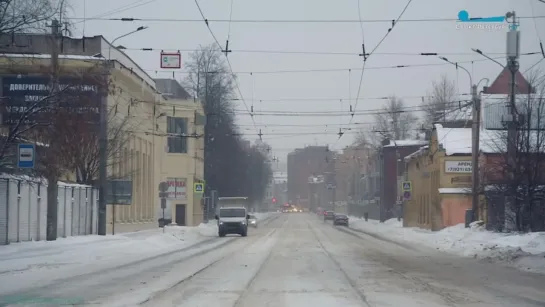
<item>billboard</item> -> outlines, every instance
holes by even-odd
[[[29,124],[46,124],[50,122],[53,116],[64,113],[74,119],[89,122],[98,123],[99,119],[100,96],[99,79],[95,77],[59,77],[58,92],[54,95],[50,76],[5,76],[0,79],[2,83],[0,96],[2,100],[1,109],[3,125]]]
[[[107,188],[108,191],[107,196],[107,204],[118,205],[131,205],[132,201],[132,197],[133,185],[132,180],[115,179],[117,180],[109,180]]]
[[[167,198],[173,200],[187,200],[186,182],[186,178],[174,178],[170,177],[166,179],[167,185],[168,183],[168,188],[167,192],[168,194]]]

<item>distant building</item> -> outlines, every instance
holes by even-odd
[[[288,154],[287,160],[288,192],[288,202],[305,207],[310,207],[310,190],[309,177],[314,176],[322,175],[327,178],[326,181],[331,186],[335,186],[334,167],[335,163],[333,157],[333,153],[329,150],[327,146],[308,146],[308,147],[297,149]],[[334,197],[332,192],[327,193],[323,192],[322,203],[328,203],[332,201]]]

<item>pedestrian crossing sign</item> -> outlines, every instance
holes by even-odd
[[[411,181],[405,181],[402,183],[402,187],[403,191],[412,191],[412,186]]]
[[[194,183],[194,193],[197,193],[202,194],[204,191],[204,183]]]

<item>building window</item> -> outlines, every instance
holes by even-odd
[[[187,134],[188,126],[187,124],[188,122],[186,118],[167,117],[167,133],[169,134],[168,139],[168,153],[187,153],[187,137],[181,135],[183,134]],[[170,134],[176,134],[171,136]]]

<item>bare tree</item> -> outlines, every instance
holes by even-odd
[[[8,34],[27,33],[47,30],[46,24],[54,18],[61,18],[67,8],[64,0],[2,0],[0,3],[0,36]]]
[[[192,53],[186,66],[189,73],[184,83],[194,96],[202,100],[207,118],[205,128],[205,150],[204,154],[205,174],[205,179],[209,188],[218,191],[219,195],[228,196],[240,196],[244,194],[254,200],[262,198],[267,182],[263,178],[267,178],[271,167],[267,160],[267,156],[263,154],[263,146],[246,146],[244,141],[240,136],[239,130],[235,122],[234,107],[233,101],[236,97],[236,78],[231,73],[220,50],[214,45],[200,46],[198,50]],[[249,163],[250,159],[252,167],[248,167]]]
[[[412,137],[414,134],[415,123],[417,119],[415,115],[412,114],[410,110],[406,109],[404,101],[394,96],[391,96],[387,103],[380,113],[375,114],[375,130],[384,137],[391,139],[406,139]]]
[[[507,150],[509,143],[506,131],[499,131],[492,133],[493,137],[487,140],[487,145],[495,152],[487,159],[488,163],[483,170],[485,179],[483,183],[488,185],[488,193],[486,193],[489,203],[490,215],[494,217],[493,223],[496,229],[501,230],[505,227],[509,230],[524,231],[545,231],[545,86],[534,86],[536,94],[519,95],[517,102],[517,112],[520,116],[515,144],[516,151],[515,164],[513,169],[508,162]],[[504,196],[510,194],[512,186],[517,186],[513,203],[507,205],[503,202]],[[509,179],[509,174],[513,174],[512,180]],[[536,85],[540,83],[530,82]]]
[[[95,185],[99,175],[100,152],[98,131],[95,125],[70,122],[66,121],[62,134],[67,136],[65,150],[61,154],[64,158],[69,168],[75,172],[76,176],[76,182],[80,184]],[[132,159],[132,154],[127,149],[136,129],[137,124],[133,119],[133,117],[125,112],[120,112],[119,103],[109,108],[108,133],[108,143],[107,154],[108,162],[107,167],[113,171],[109,173],[109,178],[115,179],[124,178],[133,174],[134,170],[123,167],[128,159]]]
[[[424,113],[423,123],[425,126],[429,126],[435,122],[446,119],[447,115],[451,113],[459,107],[455,102],[457,95],[457,91],[456,84],[445,75],[441,75],[440,79],[432,82],[432,87],[431,91],[428,95],[429,97],[423,102],[421,106]]]

